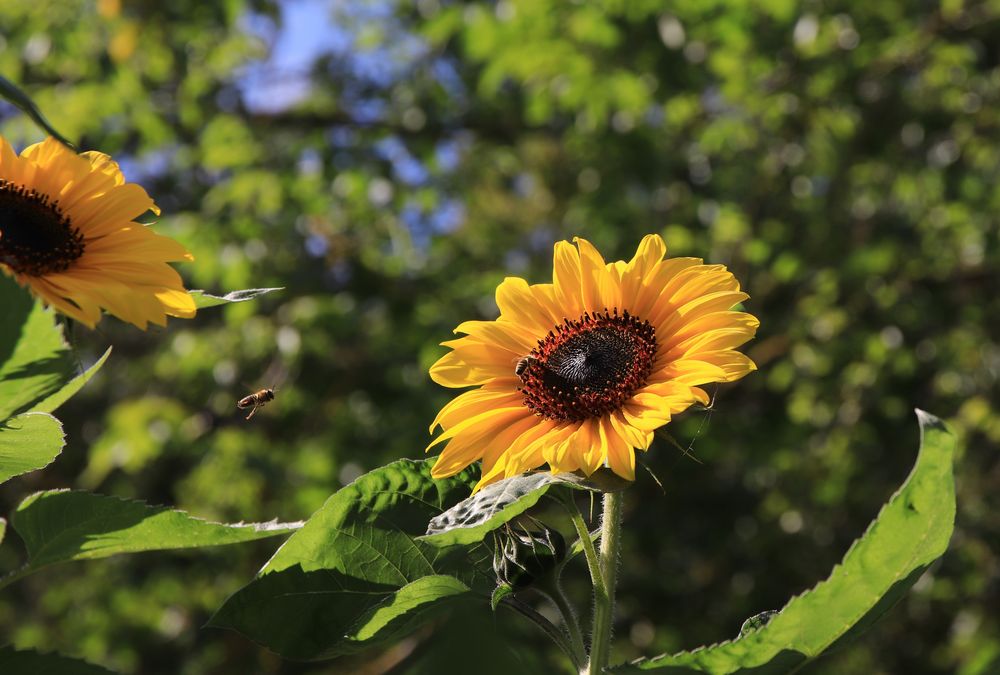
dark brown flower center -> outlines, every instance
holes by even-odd
[[[76,260],[84,253],[84,238],[80,232],[48,197],[36,191],[0,178],[0,263],[6,264],[17,273],[36,276],[65,271]]]
[[[586,312],[579,320],[565,320],[538,343],[529,355],[518,364],[517,372],[523,383],[521,390],[525,405],[536,413],[549,419],[564,421],[577,421],[602,416],[618,409],[644,385],[652,369],[656,351],[655,331],[648,321],[641,321],[625,311],[620,316],[616,308],[592,315]]]

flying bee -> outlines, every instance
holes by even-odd
[[[534,356],[530,354],[519,359],[515,366],[515,375],[522,378],[525,371],[532,362],[536,362],[539,360]]]
[[[252,406],[252,410],[246,418],[248,420],[252,417],[258,408],[273,400],[275,396],[273,388],[264,388],[241,399],[236,404],[239,409],[244,409]]]

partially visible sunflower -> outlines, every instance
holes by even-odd
[[[456,397],[440,411],[429,430],[444,429],[428,448],[447,442],[431,473],[436,478],[451,476],[477,460],[482,460],[482,478],[475,489],[547,464],[553,472],[583,471],[587,476],[604,465],[626,480],[635,480],[635,451],[648,449],[655,430],[694,403],[709,404],[709,395],[698,385],[736,380],[757,369],[752,360],[734,349],[753,337],[760,322],[753,315],[731,309],[749,297],[723,265],[706,265],[698,258],[663,259],[667,248],[658,235],[644,237],[632,261],[607,263],[588,241],[576,238],[577,248],[565,241],[555,244],[553,283],[529,285],[518,277],[507,277],[495,292],[500,315],[495,321],[468,321],[454,329],[466,336],[442,344],[453,349],[430,368],[431,379],[447,388],[478,387]]]
[[[74,153],[53,138],[29,146],[18,157],[7,141],[0,137],[0,268],[47,304],[92,328],[100,321],[102,308],[144,330],[149,322],[165,326],[166,315],[191,318],[197,309],[176,271],[167,262],[194,259],[184,247],[172,240],[133,220],[150,209],[159,215],[159,210],[141,186],[126,182],[116,162],[99,152]]]

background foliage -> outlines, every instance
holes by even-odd
[[[70,338],[84,367],[116,347],[102,373],[60,411],[68,446],[54,464],[0,488],[0,513],[38,489],[73,487],[165,505],[222,522],[306,519],[335,490],[375,465],[421,454],[432,415],[450,396],[425,375],[455,324],[496,315],[492,291],[506,274],[546,281],[553,241],[582,234],[612,258],[628,257],[643,233],[662,232],[673,253],[729,264],[752,296],[747,306],[763,323],[749,350],[761,372],[720,389],[712,413],[690,413],[671,426],[699,463],[659,440],[647,460],[666,492],[645,474],[628,494],[615,658],[651,655],[734,637],[746,617],[774,607],[824,577],[907,473],[918,443],[913,406],[941,414],[960,435],[957,524],[952,549],[885,620],[860,642],[809,667],[808,672],[981,673],[1000,658],[1000,462],[1000,396],[1000,228],[997,223],[1000,106],[1000,8],[993,3],[693,2],[531,0],[484,3],[305,0],[197,2],[11,0],[0,5],[0,73],[27,89],[55,127],[84,148],[111,152],[165,210],[157,228],[189,245],[198,260],[182,267],[189,286],[217,293],[237,288],[283,286],[285,291],[202,314],[147,335],[109,319],[93,332],[75,328]],[[541,671],[559,659],[531,628],[508,617],[457,613],[396,647],[327,664],[286,664],[236,634],[199,627],[269,558],[273,540],[194,553],[147,554],[56,567],[7,588],[0,598],[0,631],[21,648],[53,649],[128,673],[324,673],[351,672],[447,672],[473,658],[482,672]],[[20,147],[41,138],[31,121],[0,103],[0,131]],[[233,404],[249,390],[276,384],[278,399],[246,423]],[[9,537],[0,547],[0,567],[10,570],[24,557],[17,540]],[[518,648],[480,637],[496,630]]]

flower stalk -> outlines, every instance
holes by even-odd
[[[622,514],[622,492],[609,492],[604,494],[601,537],[598,567],[601,583],[594,582],[594,612],[589,663],[585,675],[596,675],[603,672],[609,662],[617,569],[620,546],[620,534]]]

